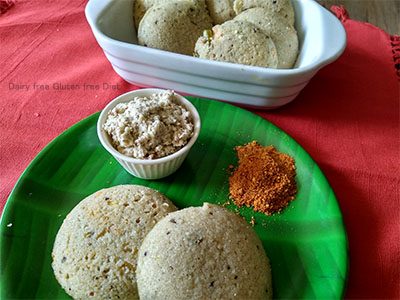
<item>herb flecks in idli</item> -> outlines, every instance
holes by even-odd
[[[219,25],[215,25],[212,29],[212,37],[202,36],[197,40],[195,48],[195,56],[201,58],[240,64],[247,65],[271,68],[276,68],[278,65],[278,57],[276,48],[272,39],[262,30],[250,22],[237,20],[231,20]]]
[[[271,271],[269,261],[260,240],[253,229],[243,218],[222,207],[206,203],[201,207],[189,207],[170,214],[154,226],[145,238],[139,251],[138,258],[137,279],[140,299],[265,299],[272,298],[272,292]]]
[[[89,196],[76,205],[67,216],[57,234],[52,253],[53,260],[52,265],[56,279],[68,294],[75,299],[138,299],[135,271],[137,267],[137,257],[139,248],[145,236],[156,223],[170,212],[175,211],[176,207],[160,192],[146,187],[134,185],[121,185],[101,190]]]
[[[286,19],[279,14],[270,11],[260,7],[256,7],[244,11],[235,17],[234,20],[248,21],[258,27],[271,37],[275,44],[278,55],[278,64],[277,68],[282,69],[288,69],[293,67],[298,55],[298,38],[296,30],[293,25],[289,24]]]

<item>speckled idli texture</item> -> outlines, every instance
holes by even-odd
[[[162,4],[153,6],[147,10],[139,24],[138,33],[138,40],[139,44],[148,47],[182,54],[189,55],[193,55],[194,48],[196,41],[202,34],[203,30],[212,27],[212,20],[204,6],[197,5],[191,1],[169,1]]]
[[[278,55],[278,63],[277,68],[282,69],[288,69],[293,67],[298,55],[298,38],[296,29],[280,14],[261,7],[254,7],[256,8],[251,8],[242,12],[233,19],[250,22],[265,32],[269,36],[271,37],[276,47]]]
[[[221,24],[226,21],[230,20],[234,18],[236,14],[233,8],[233,0],[205,0],[207,8],[214,23],[215,24]]]
[[[82,200],[67,216],[57,234],[54,245],[52,255],[53,260],[52,265],[56,279],[68,294],[75,299],[138,299],[135,271],[137,267],[137,257],[140,246],[145,236],[158,221],[177,208],[162,193],[146,187],[134,185],[121,185],[99,191]]]
[[[269,260],[256,233],[244,219],[232,212],[222,207],[206,203],[201,207],[190,207],[171,213],[155,225],[145,238],[139,251],[138,258],[137,279],[140,299],[272,299],[272,289],[271,272]]]
[[[215,25],[212,29],[212,36],[203,36],[198,39],[195,46],[195,56],[201,58],[219,61],[271,68],[277,68],[278,64],[278,57],[275,45],[271,37],[258,27],[250,22],[238,20],[229,20],[220,25]]]
[[[236,14],[239,14],[244,11],[251,8],[257,7],[261,7],[271,12],[280,14],[289,24],[294,25],[295,19],[295,14],[293,6],[291,0],[234,0],[233,7]]]

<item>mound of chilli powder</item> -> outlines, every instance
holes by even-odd
[[[233,171],[229,179],[230,189],[230,197],[238,207],[244,206],[251,207],[256,211],[269,215],[276,213],[281,213],[284,208],[295,198],[297,192],[295,179],[296,171],[294,160],[290,155],[279,152],[272,146],[263,147],[258,142],[254,141],[253,142],[240,146],[235,147],[238,157],[238,165],[236,168],[230,167]]]

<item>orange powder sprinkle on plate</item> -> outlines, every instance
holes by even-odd
[[[230,190],[230,197],[237,206],[246,206],[251,207],[256,211],[262,212],[268,215],[281,212],[295,197],[297,192],[295,179],[296,171],[294,160],[290,155],[279,152],[272,146],[263,147],[255,141],[242,146],[235,147],[238,157],[238,166],[234,168],[231,177],[229,178]]]

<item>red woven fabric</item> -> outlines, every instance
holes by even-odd
[[[8,0],[0,0],[0,14],[3,14],[14,5],[14,1]]]
[[[350,269],[346,298],[400,298],[399,280],[400,276],[400,208],[400,174],[399,83],[395,64],[399,62],[399,37],[392,37],[371,25],[351,20],[343,8],[334,8],[336,15],[341,18],[348,35],[348,44],[344,53],[337,61],[321,70],[296,99],[290,104],[277,110],[256,113],[272,122],[296,139],[313,157],[329,180],[336,194],[344,216],[349,241]],[[123,81],[112,69],[94,38],[84,16],[85,1],[50,1],[43,5],[42,1],[18,1],[0,16],[0,114],[0,210],[2,210],[14,185],[31,160],[53,139],[73,124],[101,109],[117,95],[136,88]],[[99,90],[91,89],[89,85],[99,85]]]

